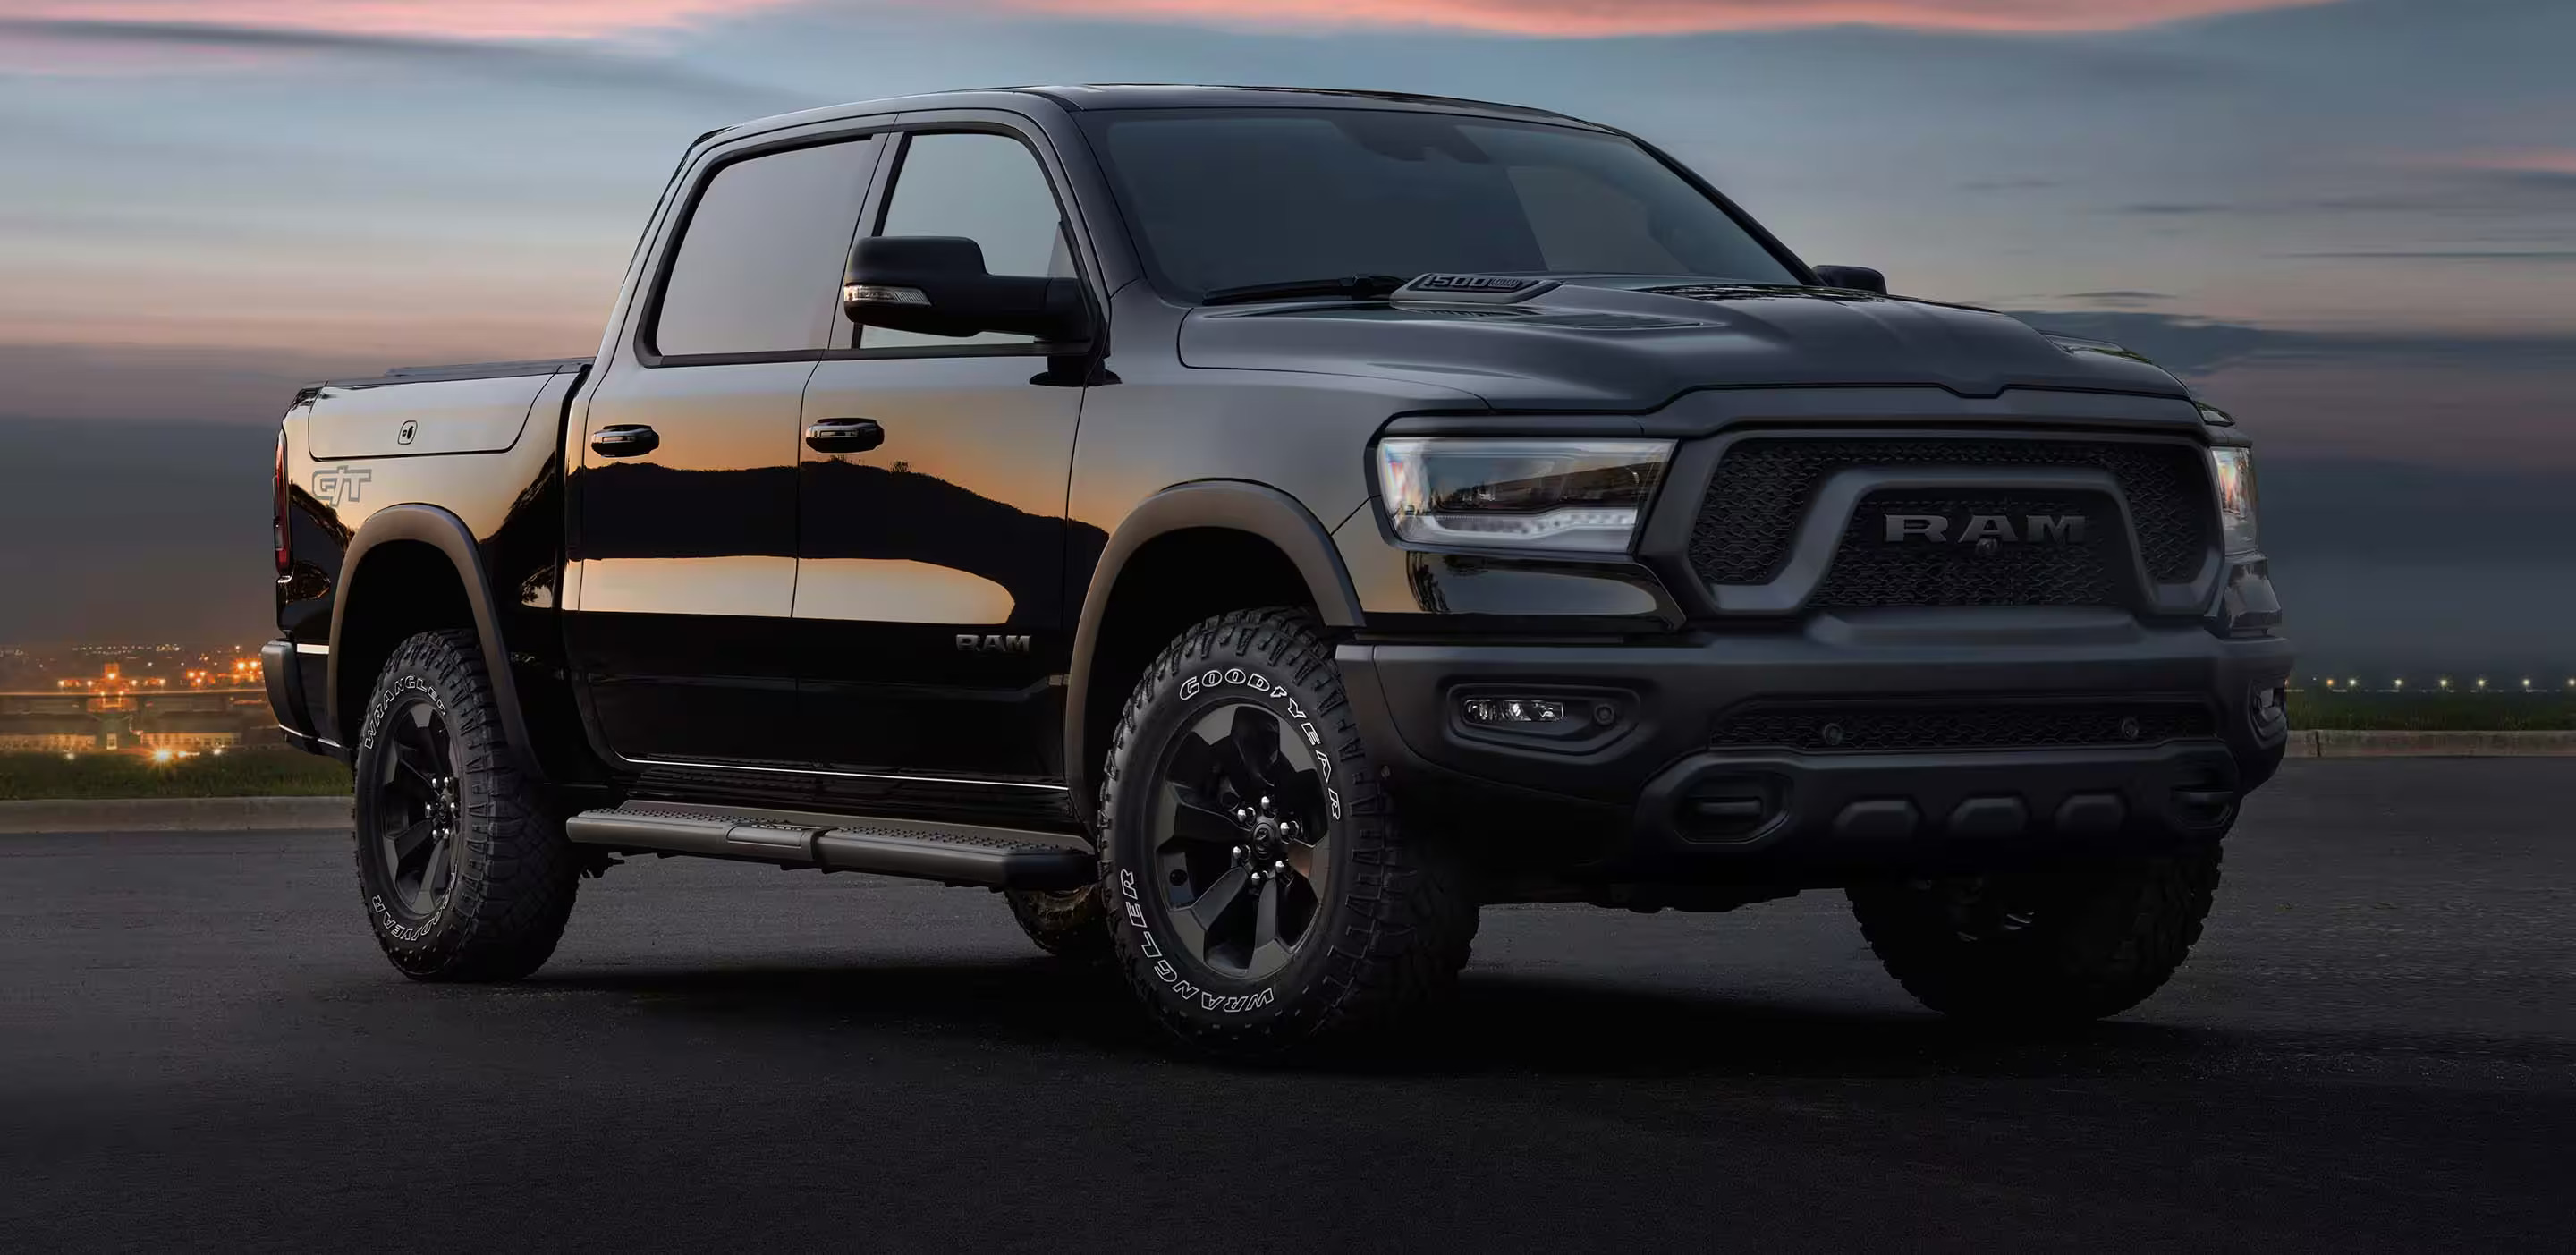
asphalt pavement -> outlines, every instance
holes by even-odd
[[[2192,964],[2144,1008],[2087,1030],[2034,1040],[1979,1036],[1917,1010],[1869,956],[1837,893],[1816,893],[1713,917],[1529,906],[1488,910],[1454,1028],[1428,1058],[1310,1070],[1228,1068],[1174,1058],[1105,979],[1040,957],[986,892],[683,860],[631,864],[586,884],[563,948],[537,978],[509,987],[416,986],[384,965],[363,925],[346,838],[314,833],[0,835],[0,1250],[119,1249],[1338,1250],[1645,1249],[2570,1249],[2576,1199],[2576,762],[2542,759],[2295,762],[2231,837],[2218,908]]]

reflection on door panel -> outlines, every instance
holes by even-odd
[[[911,559],[810,557],[799,560],[794,613],[800,618],[960,624],[1003,624],[1011,620],[1018,601],[1006,586],[975,573]]]
[[[579,588],[579,603],[567,626],[598,723],[612,750],[627,758],[792,757],[795,671],[784,655],[795,584],[797,407],[811,361],[636,369],[605,380],[588,417],[593,429],[609,423],[650,425],[662,438],[648,454],[610,459],[589,452],[576,481],[578,525],[568,586]]]
[[[808,386],[806,418],[867,417],[884,426],[885,444],[864,454],[806,454],[800,486],[799,567],[794,607],[806,696],[803,715],[808,752],[839,766],[900,774],[1017,777],[1053,775],[1048,748],[1061,740],[1060,695],[1049,678],[1064,671],[1070,647],[1062,584],[1068,527],[1062,515],[1081,389],[1030,383],[1043,359],[1015,356],[826,361]],[[980,649],[987,636],[1030,638],[1027,651]]]
[[[847,454],[809,460],[803,466],[800,548],[803,559],[793,611],[798,618],[989,624],[1050,619],[1061,596],[1063,471],[1045,473],[1057,505],[1043,514],[975,493],[971,487],[934,476],[897,457],[893,467],[858,464]],[[1033,430],[1021,434],[1036,443],[1020,451],[1043,456],[1059,442],[1070,453],[1072,406],[1078,391],[1048,390],[1067,401],[1061,442]],[[954,359],[939,363],[868,363],[898,371],[907,366],[938,365],[955,374],[991,368],[988,360]],[[962,617],[930,616],[930,607],[904,604],[913,592],[932,593]],[[991,486],[1008,471],[993,465],[966,480]],[[932,443],[890,437],[889,450]],[[878,408],[903,408],[908,398],[886,397]],[[999,449],[985,453],[988,463],[1014,460]],[[856,587],[883,577],[887,582],[866,588]]]

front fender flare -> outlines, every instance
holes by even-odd
[[[412,503],[385,507],[367,519],[351,539],[341,562],[342,576],[335,594],[330,632],[331,652],[326,694],[336,730],[354,760],[357,728],[337,728],[339,712],[343,711],[343,626],[357,590],[353,577],[364,569],[364,558],[373,547],[394,541],[427,543],[448,558],[462,586],[507,739],[523,771],[536,780],[543,778],[528,730],[494,606],[480,548],[465,523],[457,515],[436,506]],[[355,683],[368,684],[372,677],[357,677]]]
[[[1288,558],[1300,574],[1324,624],[1335,627],[1358,627],[1364,621],[1357,593],[1327,530],[1299,500],[1273,487],[1248,481],[1212,479],[1178,484],[1148,497],[1129,513],[1109,539],[1090,577],[1075,634],[1066,702],[1065,762],[1077,813],[1088,822],[1093,808],[1085,725],[1090,699],[1090,681],[1104,620],[1121,571],[1134,554],[1155,538],[1188,529],[1220,529],[1248,533],[1269,542]]]

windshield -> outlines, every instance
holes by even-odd
[[[1351,275],[1469,272],[1622,273],[1705,277],[1745,283],[1790,284],[1800,281],[1736,219],[1674,171],[1626,138],[1586,130],[1435,113],[1323,109],[1103,110],[1079,114],[1108,170],[1158,289],[1191,301],[1214,289]]]

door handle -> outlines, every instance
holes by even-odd
[[[658,448],[659,436],[650,426],[637,424],[607,426],[593,433],[590,446],[593,451],[605,457],[627,457],[649,453]]]
[[[805,442],[816,451],[831,453],[857,453],[872,450],[882,445],[885,435],[882,426],[874,420],[859,418],[827,419],[810,425],[805,432]]]

